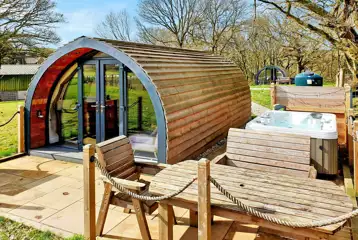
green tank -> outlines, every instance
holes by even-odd
[[[304,73],[297,74],[295,77],[295,85],[298,86],[323,86],[323,77],[322,77],[319,75],[312,72],[302,72]]]

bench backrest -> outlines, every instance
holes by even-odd
[[[294,176],[308,177],[310,169],[310,137],[293,134],[272,133],[270,132],[248,130],[231,128],[228,135],[226,155],[227,159],[225,164],[229,165],[261,171],[263,171],[284,174]]]
[[[128,138],[125,136],[119,136],[100,143],[96,144],[96,150],[99,161],[101,165],[105,167],[112,177],[114,177],[131,180],[137,180],[139,177],[136,166],[134,161],[134,157],[132,148]]]

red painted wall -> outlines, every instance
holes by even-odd
[[[69,53],[56,60],[55,63],[50,66],[42,76],[36,87],[33,97],[31,106],[30,123],[30,138],[31,148],[36,148],[44,146],[46,143],[46,129],[47,113],[46,111],[48,102],[51,98],[51,90],[56,83],[62,72],[70,66],[74,61],[88,52],[93,50],[89,48],[80,48]],[[43,118],[39,118],[37,115],[37,111],[41,111]]]

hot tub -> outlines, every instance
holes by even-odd
[[[319,173],[330,174],[336,174],[338,170],[338,135],[337,130],[336,117],[334,114],[322,113],[301,112],[283,111],[268,111],[251,121],[246,125],[246,129],[265,131],[273,132],[288,133],[304,135],[311,137],[311,162],[315,167]]]

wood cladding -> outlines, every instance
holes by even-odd
[[[199,151],[204,151],[208,146],[226,135],[230,127],[241,127],[251,118],[251,103],[250,90],[247,81],[239,69],[230,61],[219,56],[215,56],[210,53],[206,52],[149,45],[101,39],[94,39],[115,48],[128,56],[139,66],[143,69],[155,87],[156,93],[159,97],[164,111],[167,134],[167,163],[174,163],[189,158],[195,157]],[[84,53],[67,54],[55,62],[45,73],[35,91],[35,95],[39,93],[42,98],[48,99],[51,87],[62,72],[77,58],[92,50],[87,48],[78,48]],[[31,148],[45,145],[45,117],[41,120],[31,117]],[[40,130],[35,126],[37,121],[41,122],[42,129]],[[46,114],[46,102],[40,109]],[[39,106],[31,110],[33,115]],[[35,137],[39,139],[34,142]]]

